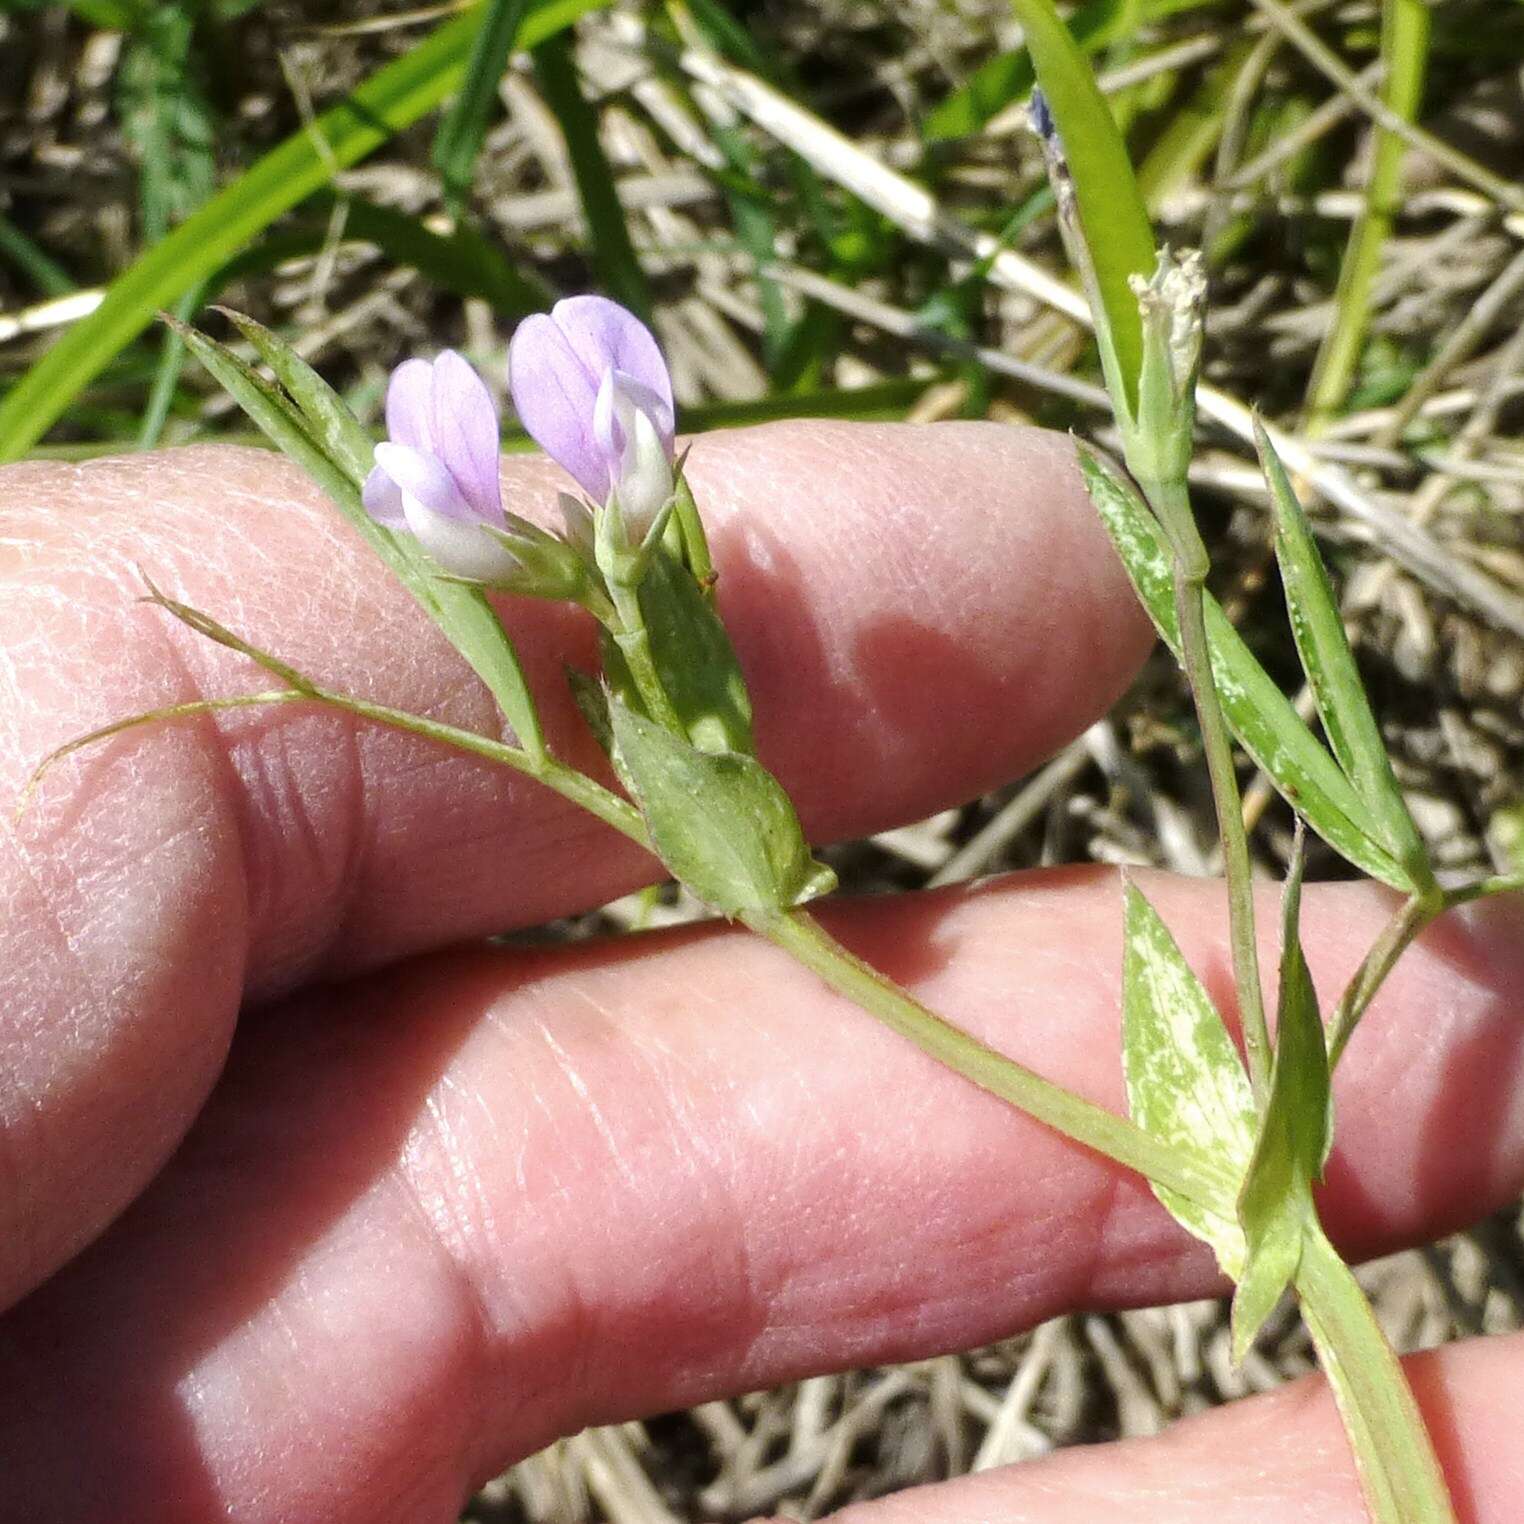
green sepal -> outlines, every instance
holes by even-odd
[[[673,520],[674,503],[670,498],[658,511],[647,529],[640,545],[629,560],[628,571],[624,573],[628,585],[638,586],[646,575],[653,557],[664,539],[669,524]],[[617,497],[611,496],[610,502],[617,504]]]
[[[549,601],[573,602],[605,618],[613,613],[596,572],[578,546],[548,532],[520,516],[505,510],[505,529],[489,524],[482,526],[519,563],[513,572],[487,585],[518,595]],[[469,583],[472,579],[450,578]]]
[[[1312,1187],[1320,1177],[1332,1138],[1328,1053],[1315,991],[1300,944],[1299,921],[1302,857],[1299,843],[1285,887],[1276,1044],[1269,1095],[1237,1207],[1248,1253],[1231,1308],[1234,1361],[1242,1363],[1261,1326],[1299,1270],[1306,1231],[1317,1226]]]
[[[1417,890],[1434,888],[1433,872],[1425,846],[1404,800],[1350,648],[1339,606],[1304,510],[1263,425],[1255,419],[1255,439],[1269,492],[1275,521],[1275,545],[1296,645],[1332,751],[1379,831],[1381,843],[1405,870]]]
[[[1141,1128],[1185,1155],[1193,1155],[1241,1180],[1253,1149],[1256,1110],[1243,1063],[1212,1000],[1185,959],[1168,928],[1140,891],[1130,881],[1125,888],[1122,1060],[1131,1117]],[[1246,1249],[1231,1193],[1209,1206],[1154,1184],[1155,1195],[1181,1225],[1211,1247],[1225,1273],[1236,1279],[1242,1270]]]
[[[1408,893],[1416,887],[1409,872],[1382,843],[1381,827],[1339,767],[1247,647],[1211,595],[1205,598],[1205,620],[1214,674],[1225,716],[1241,744],[1291,806],[1336,852],[1373,877]],[[1172,562],[1158,523],[1133,487],[1096,457],[1082,450],[1079,457],[1086,486],[1140,599],[1167,644],[1178,655],[1180,650]]]
[[[731,751],[751,755],[755,752],[750,699],[734,648],[718,613],[687,567],[664,546],[657,544],[638,592],[656,672],[692,744],[710,752]]]
[[[416,599],[482,679],[498,703],[519,745],[535,760],[548,755],[538,713],[511,641],[481,587],[446,581],[411,536],[394,534],[376,522],[362,505],[360,489],[374,446],[337,394],[281,340],[246,319],[238,325],[247,332],[284,386],[288,378],[299,395],[282,392],[226,347],[184,324],[165,318],[195,356],[281,451],[302,467]]]
[[[776,779],[750,755],[701,750],[611,696],[608,703],[615,767],[644,818],[657,854],[672,874],[708,906],[731,919],[755,912],[788,910],[832,889],[835,873],[813,859],[790,800]]]
[[[716,577],[706,533],[695,499],[686,477],[687,449],[676,462],[674,470],[674,521],[678,543],[676,547],[696,582],[707,597],[712,598]]]

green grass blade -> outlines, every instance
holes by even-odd
[[[77,289],[77,284],[64,267],[7,218],[0,216],[0,254],[27,277],[43,297],[55,297],[65,295]]]
[[[376,244],[393,264],[415,268],[436,287],[465,298],[481,298],[505,317],[516,318],[548,307],[555,299],[552,289],[531,270],[521,269],[505,256],[500,245],[467,221],[446,232],[435,232],[419,217],[357,197],[346,197],[339,243],[360,242]],[[264,273],[286,260],[315,255],[329,244],[335,199],[322,191],[310,199],[295,226],[267,236],[223,265],[208,284],[209,295],[250,274]]]
[[[544,100],[561,125],[588,229],[591,261],[597,278],[606,293],[643,318],[649,318],[652,304],[650,290],[630,238],[626,217],[615,188],[614,175],[598,136],[596,115],[583,96],[569,39],[559,34],[533,49],[534,67]]]
[[[130,31],[142,26],[146,22],[149,6],[141,0],[69,0],[68,8],[86,22],[103,30]]]
[[[1321,433],[1344,405],[1354,379],[1370,321],[1370,296],[1400,201],[1403,164],[1408,146],[1399,135],[1377,126],[1363,212],[1352,228],[1342,261],[1335,296],[1335,320],[1317,353],[1307,399],[1308,431]],[[1427,0],[1384,0],[1380,49],[1384,70],[1381,97],[1387,107],[1405,122],[1415,121],[1421,104],[1429,50],[1430,18]]]
[[[1256,422],[1256,443],[1270,493],[1275,526],[1275,545],[1294,639],[1333,753],[1375,823],[1382,844],[1407,871],[1416,886],[1432,888],[1433,877],[1424,845],[1402,795],[1346,635],[1339,606],[1305,514],[1266,430]]]
[[[0,461],[15,459],[46,432],[82,390],[125,347],[147,327],[156,314],[224,264],[275,219],[328,182],[334,170],[351,165],[439,104],[457,83],[481,18],[474,12],[439,27],[417,47],[367,80],[350,96],[321,115],[314,124],[269,152],[114,280],[100,307],[61,338],[0,403]],[[597,0],[552,0],[538,5],[525,22],[522,41],[535,43],[568,25]]]
[[[475,163],[481,148],[498,91],[528,7],[527,0],[484,0],[488,11],[473,44],[462,87],[440,122],[433,144],[431,159],[440,172],[447,206],[457,214],[469,198]]]
[[[127,43],[117,75],[117,109],[124,137],[136,156],[144,243],[153,244],[210,198],[215,186],[215,125],[212,107],[200,85],[195,55],[197,8],[159,1],[149,11],[140,29]]]
[[[1253,43],[1245,41],[1230,49],[1221,63],[1210,69],[1158,135],[1137,170],[1140,191],[1148,208],[1156,209],[1174,192],[1185,187],[1198,177],[1206,161],[1220,140],[1234,86],[1253,53]]]
[[[1380,825],[1329,752],[1324,748],[1250,651],[1214,599],[1206,598],[1206,625],[1213,666],[1225,715],[1240,743],[1289,803],[1334,850],[1370,875],[1400,890],[1413,891],[1413,878],[1383,844]],[[1139,597],[1168,645],[1179,655],[1172,562],[1156,520],[1134,490],[1096,458],[1083,451],[1080,461],[1087,487]]]
[[[1080,228],[1093,266],[1098,298],[1104,310],[1095,319],[1109,329],[1121,383],[1129,407],[1135,406],[1143,349],[1142,328],[1136,299],[1129,286],[1130,276],[1151,276],[1156,262],[1155,240],[1127,150],[1087,60],[1049,0],[1011,0],[1024,31],[1033,66],[1056,125],[1073,182]]]
[[[437,105],[456,81],[477,20],[470,15],[439,28],[417,48],[379,72],[305,131],[276,147],[115,280],[100,308],[61,339],[0,405],[0,459],[14,459],[58,417],[79,390],[116,353],[148,325],[157,309],[169,304],[218,267],[278,216],[328,181],[334,168],[356,163],[394,133]]]

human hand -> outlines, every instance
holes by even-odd
[[[446,1521],[473,1484],[560,1434],[809,1373],[975,1345],[1069,1308],[1158,1302],[1220,1289],[1210,1257],[1159,1210],[1143,1183],[944,1072],[753,937],[720,927],[545,951],[435,950],[600,903],[650,876],[650,860],[522,778],[326,711],[282,709],[151,727],[88,751],[49,778],[19,826],[0,808],[0,1303],[19,1302],[0,1326],[0,1518]],[[754,690],[764,751],[820,840],[916,818],[1018,774],[1102,712],[1129,679],[1148,635],[1060,440],[991,426],[895,427],[795,424],[700,440],[690,470],[713,526],[724,608]],[[440,636],[291,468],[265,453],[197,450],[70,468],[32,463],[0,476],[0,802],[52,745],[138,709],[263,685],[242,662],[135,602],[138,563],[163,585],[334,686],[477,728],[494,724],[490,705]],[[1340,1132],[1323,1208],[1342,1246],[1363,1254],[1444,1232],[1517,1195],[1524,1175],[1524,944],[1518,907],[1497,903],[1448,916],[1400,966],[1339,1072]],[[951,1017],[1062,1083],[1119,1109],[1117,876],[1088,867],[821,911],[836,933]],[[1321,1385],[1305,1384],[1180,1425],[1162,1440],[1086,1450],[848,1511],[854,1520],[1362,1518],[1352,1465]],[[1502,1338],[1414,1361],[1413,1377],[1464,1514],[1512,1520],[1523,1494],[1510,1413],[1524,1391],[1524,1351]],[[557,747],[592,766],[559,664],[588,664],[589,630],[571,613],[515,603],[508,610]],[[1304,934],[1320,991],[1338,990],[1391,909],[1383,891],[1346,885],[1308,893]],[[1214,886],[1149,877],[1147,889],[1220,999],[1230,991],[1223,909]],[[504,468],[509,506],[523,511],[549,496],[550,469],[518,459]]]

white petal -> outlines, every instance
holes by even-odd
[[[423,548],[442,569],[455,576],[491,583],[504,581],[518,569],[518,561],[480,523],[450,517],[434,512],[410,495],[404,495],[404,508],[408,526]]]
[[[626,432],[626,443],[617,486],[620,506],[633,535],[642,533],[673,493],[674,485],[672,470],[664,444],[652,420],[644,410],[627,403],[628,411],[621,420]]]

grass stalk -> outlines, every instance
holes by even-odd
[[[1335,297],[1335,320],[1316,356],[1307,396],[1304,430],[1310,437],[1323,433],[1343,407],[1354,380],[1371,315],[1371,296],[1399,203],[1407,142],[1396,133],[1378,125],[1363,212],[1352,227],[1342,261]],[[1426,0],[1384,0],[1380,50],[1383,75],[1381,98],[1389,112],[1410,123],[1419,112],[1427,66],[1431,25]]]

